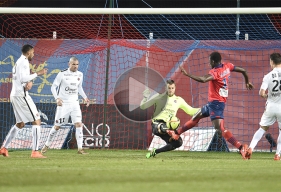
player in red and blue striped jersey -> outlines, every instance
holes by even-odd
[[[247,159],[245,157],[246,150],[248,146],[240,143],[233,135],[230,131],[225,128],[224,123],[224,111],[225,105],[228,95],[228,81],[231,72],[239,72],[244,76],[246,87],[249,90],[254,89],[253,85],[249,81],[247,71],[243,68],[235,66],[231,63],[221,63],[221,54],[218,52],[212,52],[209,56],[211,69],[207,75],[201,76],[197,76],[190,74],[185,71],[183,67],[180,67],[182,73],[185,75],[198,82],[203,83],[209,82],[208,99],[208,103],[202,107],[200,111],[196,114],[190,120],[185,123],[183,127],[178,128],[175,132],[179,135],[195,126],[201,118],[210,117],[214,127],[218,133],[226,139],[230,143],[237,148],[238,148],[243,159]],[[174,136],[174,139],[177,139],[177,137]]]

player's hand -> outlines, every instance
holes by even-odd
[[[57,105],[58,106],[62,106],[63,101],[59,98],[56,99]]]
[[[48,70],[49,69],[45,68],[41,70],[37,72],[36,72],[38,76],[44,75],[47,74]]]
[[[151,93],[149,89],[148,88],[143,91],[143,96],[144,98],[148,98],[149,97]]]
[[[33,83],[34,82],[30,81],[26,83],[25,90],[28,91],[32,88],[33,84]]]
[[[187,75],[187,73],[183,67],[182,66],[179,67],[181,71],[184,75]]]
[[[246,84],[246,87],[248,90],[252,90],[254,88],[253,84],[249,82],[249,83]]]
[[[90,104],[90,100],[87,98],[85,98],[84,101],[86,103],[86,107],[88,107]]]

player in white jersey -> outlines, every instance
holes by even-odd
[[[7,136],[0,151],[0,154],[7,157],[9,156],[7,149],[10,143],[16,136],[19,130],[23,128],[27,122],[32,122],[32,149],[31,158],[47,158],[41,154],[38,150],[40,144],[41,124],[40,116],[37,110],[37,108],[32,99],[29,95],[28,92],[31,88],[33,84],[32,80],[38,76],[41,75],[47,74],[47,69],[45,68],[33,74],[30,74],[29,62],[33,58],[34,54],[34,48],[30,45],[27,44],[22,47],[22,54],[20,58],[16,62],[12,70],[12,88],[10,96],[10,100],[13,107],[14,112],[16,120],[16,124],[12,127]]]
[[[250,159],[253,151],[257,144],[264,134],[269,128],[269,127],[277,121],[279,129],[279,135],[277,141],[277,148],[274,160],[280,160],[281,144],[281,87],[281,55],[278,53],[272,53],[270,56],[270,65],[273,70],[264,76],[262,84],[260,88],[259,95],[264,98],[267,99],[266,106],[265,110],[261,118],[260,123],[260,128],[256,131],[248,148],[246,154],[246,158]]]
[[[83,132],[82,115],[78,98],[78,93],[83,97],[85,102],[87,103],[87,107],[89,106],[90,102],[85,93],[82,87],[83,77],[83,73],[78,70],[79,62],[76,57],[71,57],[69,61],[69,68],[58,73],[52,85],[51,90],[53,95],[57,102],[57,106],[54,126],[52,127],[47,140],[44,146],[40,152],[45,153],[49,147],[61,125],[68,123],[69,117],[71,116],[72,123],[75,123],[76,132],[75,136],[77,141],[78,150],[78,154],[88,154],[82,149],[83,139]]]

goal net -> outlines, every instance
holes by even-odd
[[[206,75],[210,69],[209,64],[209,54],[213,51],[219,51],[222,55],[223,61],[229,61],[235,65],[247,69],[250,80],[256,88],[251,91],[246,90],[243,75],[232,73],[230,81],[230,92],[225,111],[225,125],[241,143],[249,144],[255,131],[259,128],[259,122],[265,107],[265,100],[259,97],[258,92],[263,76],[270,71],[269,60],[269,55],[274,52],[281,52],[281,14],[241,14],[238,23],[236,14],[123,14],[108,15],[96,14],[0,14],[0,20],[0,84],[1,88],[0,97],[0,143],[2,143],[15,120],[9,97],[12,85],[11,70],[20,55],[21,46],[27,43],[33,45],[35,49],[35,55],[30,65],[32,73],[44,67],[49,69],[47,75],[36,78],[30,94],[40,111],[47,116],[47,119],[41,118],[48,126],[53,126],[56,105],[50,90],[52,83],[58,72],[68,67],[68,61],[71,56],[76,56],[80,60],[79,70],[84,73],[83,87],[90,100],[96,99],[96,103],[86,107],[81,100],[84,128],[84,147],[97,148],[101,147],[123,149],[146,149],[152,146],[161,146],[160,140],[154,139],[151,133],[151,121],[132,121],[119,112],[114,103],[114,88],[119,77],[127,70],[136,67],[148,67],[159,73],[165,80],[172,79],[176,82],[176,95],[183,97],[187,103],[194,107],[201,107],[207,103],[208,84],[198,83],[182,75],[179,70],[179,66],[183,66],[187,71],[197,75]],[[227,144],[223,140],[219,142],[209,117],[201,120],[197,128],[186,133],[182,150],[213,150],[218,151],[235,150],[231,145]],[[255,149],[261,151],[268,151],[272,146],[264,136]],[[148,114],[139,110],[133,110],[130,115],[136,120]],[[278,134],[278,127],[275,123],[268,131],[276,141]],[[178,116],[183,123],[192,118],[179,109]],[[153,38],[149,38],[149,33],[153,33]],[[14,144],[10,148],[20,148]],[[125,93],[122,97],[129,97]]]

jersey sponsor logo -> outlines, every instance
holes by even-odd
[[[227,69],[222,72],[220,76],[221,77],[223,77],[231,73],[230,72],[230,71],[228,67]]]

